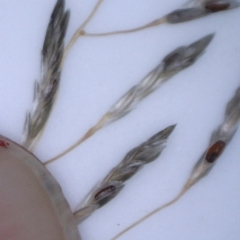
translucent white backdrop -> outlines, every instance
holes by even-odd
[[[132,34],[98,38],[80,38],[67,57],[63,70],[60,89],[57,102],[35,154],[44,162],[60,152],[80,137],[89,127],[93,126],[117,99],[155,67],[164,56],[179,46],[187,45],[209,33],[216,32],[215,37],[205,53],[194,65],[178,74],[142,102],[138,108],[122,119],[103,129],[75,150],[47,167],[62,186],[65,195],[73,210],[95,184],[99,181],[124,157],[127,152],[167,126],[176,123],[177,127],[170,137],[166,148],[160,158],[143,168],[126,186],[114,200],[96,212],[78,227],[84,240],[108,240],[121,230],[156,207],[172,199],[180,190],[187,179],[193,166],[207,146],[212,132],[223,120],[226,104],[240,84],[240,9],[234,9],[189,22],[175,25],[164,25]],[[183,196],[179,202],[152,217],[121,238],[123,240],[227,240],[238,240],[240,236],[240,193],[239,189],[240,177],[240,131],[238,131],[210,174],[198,183]],[[33,95],[33,83],[40,75],[40,52],[46,28],[55,0],[2,0],[0,6],[0,133],[20,143],[26,110],[30,109]],[[105,0],[95,17],[85,29],[89,32],[99,32],[137,27],[178,8],[186,2],[182,0],[161,1],[157,0]],[[97,0],[66,0],[66,6],[72,11],[66,39],[68,41],[75,31],[88,15]]]

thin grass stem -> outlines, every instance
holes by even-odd
[[[183,189],[185,190],[181,191],[179,195],[170,201],[165,204],[161,206],[156,208],[149,213],[132,224],[119,233],[110,240],[115,240],[117,239],[141,223],[152,216],[153,215],[162,210],[170,206],[179,200],[184,194],[187,190],[188,189]]]
[[[100,7],[104,0],[98,0],[97,4],[95,6],[92,11],[87,18],[81,25],[74,34],[73,36],[67,45],[64,52],[62,63],[61,68],[64,62],[67,55],[72,47],[78,39],[78,38],[82,36],[83,29],[84,29],[94,16]]]
[[[126,34],[135,32],[143,30],[149,28],[158,26],[163,24],[166,23],[166,19],[163,17],[164,18],[157,19],[141,26],[135,28],[124,30],[115,31],[102,33],[88,33],[84,31],[81,32],[82,37],[83,36],[90,37],[100,37],[113,35]]]

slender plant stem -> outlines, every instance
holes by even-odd
[[[110,240],[115,240],[117,239],[133,228],[135,227],[144,221],[148,218],[162,210],[170,206],[179,200],[189,188],[188,186],[187,188],[183,188],[183,189],[178,195],[178,196],[173,199],[165,204],[161,206],[156,208],[152,211],[132,224],[128,227],[119,233]]]
[[[93,127],[94,128],[90,128],[83,137],[70,147],[60,154],[49,160],[44,163],[44,165],[50,164],[51,163],[60,158],[68,153],[80,144],[93,135],[97,130]]]
[[[69,42],[65,49],[63,58],[62,63],[63,66],[63,63],[68,53],[73,45],[74,45],[78,38],[82,36],[83,35],[82,32],[84,32],[83,30],[86,26],[91,20],[99,8],[101,4],[102,4],[104,0],[98,0],[97,4],[95,6],[92,11],[87,18],[77,30],[74,34],[70,41]]]
[[[108,115],[106,114],[96,125],[92,127],[76,142],[64,151],[58,155],[46,161],[44,164],[45,165],[49,164],[62,157],[78,146],[93,135],[100,129],[102,128],[104,124],[107,120],[108,119]]]
[[[166,23],[166,19],[163,17],[164,18],[157,19],[141,26],[139,27],[134,28],[126,30],[122,30],[109,32],[101,33],[89,33],[82,31],[81,34],[82,36],[93,37],[100,37],[113,35],[124,34],[131,33],[146,29],[147,28],[149,28],[161,25],[162,24]]]

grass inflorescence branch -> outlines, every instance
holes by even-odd
[[[210,34],[187,46],[183,46],[179,47],[167,55],[153,70],[136,85],[134,86],[117,101],[100,120],[97,124],[88,130],[83,137],[78,140],[71,146],[65,150],[61,153],[47,161],[43,164],[48,164],[52,162],[65,155],[78,146],[95,133],[103,127],[108,125],[113,122],[123,117],[129,113],[135,108],[137,104],[141,102],[144,98],[157,89],[158,89],[161,84],[169,79],[182,70],[192,65],[202,54],[213,38],[215,34]]]
[[[207,175],[211,170],[216,163],[218,158],[220,157],[223,152],[225,148],[229,143],[237,130],[240,118],[240,86],[233,97],[229,102],[226,109],[225,116],[223,123],[213,132],[208,146],[202,155],[193,168],[189,178],[184,186],[180,192],[175,198],[163,205],[155,209],[128,227],[111,239],[115,240],[130,230],[150,217],[155,214],[169,206],[173,204],[178,200],[194,185],[201,179]]]
[[[164,24],[176,24],[186,22],[206,16],[217,12],[224,11],[235,8],[240,6],[240,2],[236,0],[193,0],[187,2],[183,7],[173,11],[164,16],[154,20],[148,23],[138,27],[125,30],[114,31],[110,32],[96,33],[90,33],[83,31],[80,33],[84,36],[93,37],[100,37],[120,34],[124,34],[131,33],[158,26]]]
[[[158,158],[164,148],[165,148],[168,138],[173,131],[176,125],[171,125],[153,136],[145,142],[128,152],[122,161],[114,168],[110,172],[88,195],[83,203],[80,205],[75,213],[75,217],[78,222],[82,221],[92,214],[95,210],[101,207],[110,201],[122,190],[125,185],[125,182],[138,172],[144,165],[150,163]]]
[[[64,0],[58,0],[53,11],[48,25],[42,50],[41,61],[41,76],[40,81],[35,81],[34,88],[34,99],[33,103],[32,110],[27,114],[25,124],[23,135],[22,145],[28,149],[33,150],[42,133],[42,132],[47,121],[55,101],[57,93],[59,87],[61,71],[61,64],[63,56],[64,48],[64,39],[70,15],[69,11],[65,11],[64,8],[65,3]]]

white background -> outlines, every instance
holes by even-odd
[[[72,152],[47,167],[59,182],[73,210],[95,184],[103,178],[124,156],[127,152],[167,126],[176,123],[177,127],[169,139],[167,147],[159,159],[147,166],[129,181],[118,197],[96,212],[78,227],[84,240],[108,240],[121,230],[156,207],[172,199],[178,193],[190,174],[192,168],[207,146],[212,132],[223,120],[226,104],[240,84],[240,9],[234,9],[182,24],[174,25],[165,25],[133,34],[100,38],[83,38],[78,40],[67,57],[63,70],[58,100],[35,154],[43,161],[56,155],[80,137],[87,129],[95,124],[114,102],[158,64],[164,56],[179,46],[187,45],[209,33],[216,32],[216,36],[203,56],[191,67],[181,72],[148,97],[132,112],[124,118],[103,129]],[[123,240],[227,240],[240,240],[240,193],[239,189],[240,177],[240,131],[238,131],[230,144],[208,176],[202,180],[186,193],[179,202],[152,217],[121,238]],[[21,139],[23,125],[26,112],[31,106],[34,80],[40,76],[40,52],[46,28],[55,0],[2,0],[0,6],[0,133],[19,143]],[[98,32],[130,28],[139,26],[162,16],[184,4],[183,0],[162,1],[158,0],[105,0],[96,16],[85,30],[91,32]],[[72,11],[66,41],[70,39],[72,35],[87,16],[95,4],[96,0],[68,0],[66,6]]]

